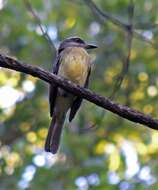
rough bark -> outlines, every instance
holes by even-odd
[[[24,64],[21,62],[11,57],[4,55],[0,54],[0,67],[2,67],[6,68],[20,72],[27,74],[29,74],[42,80],[48,83],[54,83],[66,90],[91,102],[97,105],[98,106],[103,108],[113,113],[118,115],[123,118],[125,118],[130,121],[144,125],[150,128],[158,130],[158,120],[151,117],[131,108],[119,104],[114,102],[107,98],[93,92],[88,89],[86,89],[75,84],[65,79],[53,74],[38,67],[30,65]]]

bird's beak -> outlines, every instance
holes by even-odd
[[[92,49],[99,48],[97,46],[89,44],[86,44],[85,47],[85,49]]]

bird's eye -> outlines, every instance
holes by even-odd
[[[83,40],[82,40],[78,38],[77,37],[75,41],[79,43],[84,43]]]

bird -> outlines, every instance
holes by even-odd
[[[97,48],[97,45],[87,44],[85,41],[78,37],[71,37],[67,38],[60,43],[53,66],[53,73],[68,80],[76,84],[86,88],[88,87],[89,79],[91,71],[91,65],[92,67],[90,56],[88,50]],[[49,97],[50,115],[52,118],[51,122],[46,139],[45,146],[45,152],[51,152],[52,154],[56,154],[58,150],[62,131],[67,112],[70,110],[69,115],[69,122],[71,122],[75,116],[82,102],[82,98],[74,95],[66,91],[54,84],[50,84],[49,89]]]

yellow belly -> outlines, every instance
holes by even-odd
[[[82,48],[73,47],[73,48],[66,50],[68,51],[63,53],[65,53],[63,56],[59,70],[59,75],[60,75],[65,78],[74,82],[82,86],[84,85],[87,77],[88,71],[90,64],[90,60],[89,56],[86,51]]]

